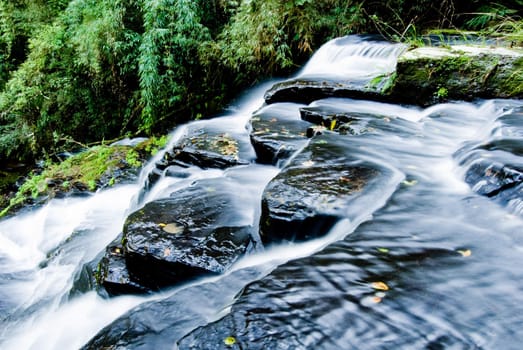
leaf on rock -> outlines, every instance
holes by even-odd
[[[183,232],[184,231],[184,227],[175,223],[168,223],[170,224],[165,224],[165,226],[163,226],[163,230],[168,233],[175,234],[179,234]]]
[[[465,249],[463,250],[458,250],[457,252],[461,254],[464,257],[469,257],[473,254],[472,253],[470,249]]]
[[[235,344],[236,344],[236,339],[234,337],[230,336],[226,337],[223,341],[226,346],[231,346]]]
[[[376,289],[377,290],[388,291],[390,289],[388,285],[386,283],[379,281],[377,282],[372,282],[371,284],[372,288]]]

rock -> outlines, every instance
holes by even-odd
[[[523,162],[521,158],[523,154],[523,143],[521,139],[523,124],[523,107],[516,107],[498,119],[489,140],[469,150],[465,147],[462,151],[457,153],[457,157],[461,160],[460,164],[466,168],[465,181],[476,193],[485,196],[506,207],[517,214],[523,214]]]
[[[257,162],[265,164],[275,164],[288,158],[307,143],[306,130],[311,124],[300,119],[299,109],[300,105],[288,103],[280,103],[267,106],[255,113],[250,120],[249,125],[251,142],[256,153],[257,157]]]
[[[390,95],[393,100],[426,106],[438,102],[449,100],[471,100],[477,98],[523,98],[523,49],[517,49],[480,47],[471,45],[456,45],[449,48],[437,47],[423,47],[408,51],[399,57],[396,69],[396,73],[390,91]]]
[[[323,126],[328,129],[337,131],[341,134],[358,135],[364,134],[368,130],[369,119],[375,119],[377,116],[368,114],[339,111],[334,111],[330,109],[325,109],[321,107],[307,107],[299,109],[302,119],[318,125]]]
[[[126,265],[125,257],[123,247],[119,242],[114,242],[106,248],[106,253],[100,262],[98,267],[97,280],[98,284],[104,287],[104,288],[110,296],[115,296],[123,294],[139,294],[149,292],[149,289],[132,280]]]
[[[149,349],[171,349],[176,342],[186,334],[194,329],[207,323],[209,314],[213,315],[230,306],[231,302],[240,290],[248,283],[265,275],[256,267],[234,271],[226,275],[217,283],[210,281],[182,289],[169,296],[145,302],[130,310],[99,331],[82,349]]]
[[[162,176],[172,176],[177,177],[182,169],[194,166],[204,169],[214,168],[219,169],[224,169],[236,166],[249,164],[249,160],[241,157],[245,152],[240,149],[247,147],[241,144],[233,134],[203,127],[187,130],[187,135],[185,136],[168,151],[164,154],[163,158],[157,161],[154,167],[149,174],[145,190],[151,189]]]
[[[376,100],[384,100],[385,96],[379,93],[388,86],[386,78],[375,87],[369,88],[372,79],[346,81],[346,80],[327,79],[308,77],[303,77],[289,80],[276,84],[264,94],[264,98],[267,104],[279,102],[291,102],[308,104],[314,101],[330,97],[339,97],[354,98]]]
[[[190,186],[172,193],[170,197],[151,202],[129,216],[124,224],[121,253],[116,254],[114,249],[110,247],[102,264],[103,278],[104,284],[110,284],[109,290],[126,291],[129,287],[134,288],[135,284],[145,289],[156,290],[176,284],[185,282],[204,275],[223,273],[240,257],[245,253],[252,240],[252,223],[237,213],[241,211],[241,205],[234,197],[236,186],[233,182],[224,178],[217,178],[199,181]],[[127,271],[120,268],[124,260]],[[114,266],[112,274],[106,266]]]
[[[465,181],[470,184],[474,191],[482,195],[495,198],[504,197],[504,202],[506,202],[519,193],[519,197],[523,198],[523,186],[518,186],[523,184],[523,167],[516,167],[495,162],[489,161],[480,161],[472,165],[468,170],[466,174]]]
[[[391,171],[369,162],[360,160],[350,155],[352,152],[346,138],[329,132],[312,140],[310,144],[301,151],[265,188],[262,200],[262,210],[260,222],[260,237],[265,244],[276,242],[287,241],[301,241],[323,236],[341,219],[351,217],[357,210],[351,212],[356,204],[362,205],[358,200],[374,191],[370,190],[374,184],[393,178]]]
[[[203,169],[212,168],[224,169],[232,166],[249,164],[247,160],[243,160],[239,158],[239,145],[237,140],[227,133],[215,133],[198,130],[194,130],[169,152],[166,153],[164,159],[167,165],[178,165],[186,167],[192,165],[197,166]]]
[[[220,319],[195,329],[178,342],[178,350],[214,349],[218,350],[239,349],[259,350],[270,349],[387,349],[389,344],[372,333],[378,323],[381,327],[379,331],[396,338],[396,344],[409,344],[409,341],[397,341],[411,336],[412,332],[404,327],[399,327],[393,322],[379,323],[382,312],[361,312],[370,310],[378,302],[371,281],[383,280],[388,283],[384,288],[404,283],[421,268],[439,266],[443,267],[459,259],[459,254],[451,250],[398,247],[392,256],[379,253],[375,247],[368,247],[368,240],[354,247],[354,242],[343,241],[334,243],[322,251],[311,256],[292,260],[280,266],[263,278],[247,285],[237,297],[229,312]],[[388,293],[382,288],[380,295],[384,298]],[[459,344],[463,339],[458,335],[454,341]],[[432,328],[423,321],[423,328]],[[355,332],[361,332],[362,336],[354,337]],[[437,295],[428,288],[427,293],[433,293],[432,297]],[[426,342],[431,341],[421,335]]]

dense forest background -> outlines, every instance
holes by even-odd
[[[216,113],[242,89],[268,77],[289,74],[296,69],[322,44],[333,37],[355,33],[378,33],[395,40],[407,40],[430,28],[467,29],[489,31],[489,35],[501,31],[521,35],[523,0],[506,0],[494,2],[444,0],[440,2],[425,0],[344,1],[340,0],[16,0],[0,0],[0,167],[9,161],[31,161],[37,157],[53,155],[76,144],[144,134],[165,133],[178,123]]]

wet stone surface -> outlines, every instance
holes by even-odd
[[[110,290],[119,290],[118,283],[123,284],[122,288],[136,284],[146,289],[155,290],[191,280],[202,275],[223,273],[240,257],[245,253],[252,240],[252,224],[236,214],[240,208],[234,198],[235,183],[224,178],[199,181],[188,187],[172,193],[170,197],[148,203],[141,209],[128,216],[123,229],[122,250],[117,252],[110,246],[102,263],[102,271],[107,271],[107,275],[103,277],[104,284],[108,284]],[[126,272],[122,266],[125,260]]]
[[[249,123],[250,139],[257,156],[257,162],[265,164],[276,164],[287,159],[295,152],[303,147],[307,143],[306,130],[312,125],[308,122],[301,120],[298,108],[303,105],[284,103],[280,103],[264,107],[253,115]]]
[[[351,202],[357,199],[368,185],[378,180],[383,174],[379,167],[370,163],[363,162],[350,156],[350,152],[347,146],[346,138],[332,133],[328,133],[317,137],[294,158],[266,187],[262,199],[262,210],[260,222],[260,235],[264,243],[269,243],[285,241],[301,241],[325,235],[337,221],[349,215]]]

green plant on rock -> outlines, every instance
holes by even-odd
[[[447,88],[443,87],[439,87],[437,91],[435,92],[435,96],[439,99],[443,99],[447,98],[449,93]]]

